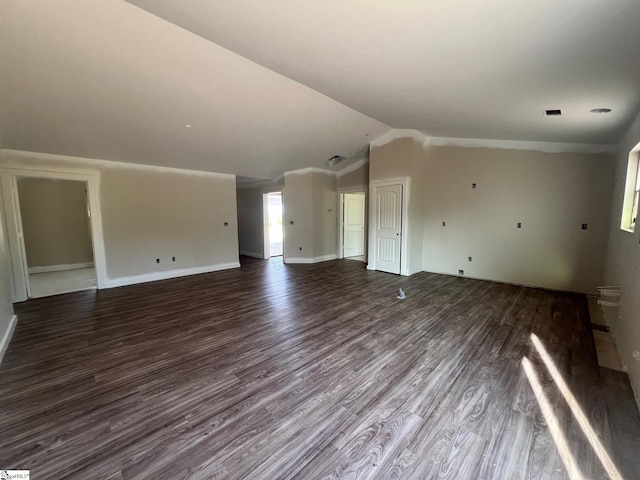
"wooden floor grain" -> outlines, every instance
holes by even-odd
[[[535,369],[552,410],[585,479],[609,478],[532,342],[531,333],[537,334],[624,478],[640,479],[640,420],[626,374],[597,367],[585,296],[423,273],[407,278],[366,270],[361,262],[335,261],[312,265],[283,266],[280,258],[267,261],[243,258],[240,269],[95,292],[81,292],[30,301],[16,306],[19,323],[0,370],[0,468],[29,468],[34,479],[306,479],[336,478],[399,479],[564,479],[569,477],[521,363],[526,356]],[[396,299],[398,287],[406,290],[406,300]]]

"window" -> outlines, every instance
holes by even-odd
[[[640,144],[638,144],[634,150],[629,155],[629,160],[627,170],[627,174],[621,224],[621,229],[630,232],[634,232],[640,197]]]

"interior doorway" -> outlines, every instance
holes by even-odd
[[[265,244],[264,246],[265,258],[269,258],[283,255],[284,247],[283,222],[283,212],[282,191],[265,193],[263,197],[264,205],[264,232]]]
[[[79,271],[87,264],[93,263],[91,275],[90,281],[85,275],[81,287],[77,283],[78,277],[72,281],[74,286],[70,287],[60,278],[55,289],[43,292],[44,296],[83,289],[105,288],[106,278],[106,262],[101,217],[100,198],[98,194],[99,173],[90,171],[70,168],[59,169],[55,168],[45,170],[7,167],[0,167],[2,222],[6,232],[8,252],[10,257],[11,291],[12,302],[22,302],[34,296],[31,287],[30,274],[60,272],[59,276],[81,276]],[[58,256],[49,264],[40,263],[37,256],[30,255],[31,260],[27,259],[19,186],[26,179],[50,180],[52,185],[57,181],[68,180],[73,181],[82,188],[81,200],[76,203],[81,219],[82,228],[88,228],[91,246],[86,245],[87,251],[91,253],[86,262],[74,259],[66,260]],[[40,233],[52,247],[55,242],[45,234]],[[41,205],[49,205],[45,200]],[[76,247],[77,251],[84,247]],[[34,267],[45,267],[40,269]]]
[[[28,298],[36,298],[89,289],[95,289],[97,285],[88,195],[88,186],[86,181],[20,176],[16,178],[19,219],[21,226],[26,267],[25,283]]]
[[[340,237],[342,259],[343,258],[362,261],[366,261],[365,249],[366,241],[366,197],[365,192],[340,193],[341,232]]]

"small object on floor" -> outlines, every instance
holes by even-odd
[[[406,298],[405,291],[404,293],[403,289],[399,289],[399,292],[397,298],[400,299],[404,299]]]

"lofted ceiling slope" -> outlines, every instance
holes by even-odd
[[[272,179],[286,171],[312,166],[327,168],[323,161],[336,154],[349,156],[363,148],[369,140],[389,131],[389,127],[297,82],[272,71],[124,1],[72,0],[36,1],[3,0],[0,4],[0,138],[4,148],[227,173]]]
[[[128,0],[137,5],[256,62],[308,86],[393,127],[420,130],[430,136],[602,144],[615,143],[636,112],[640,98],[640,2],[636,0],[573,0],[551,1],[529,0],[347,0],[324,0],[320,2],[245,0],[228,2],[160,0]],[[562,118],[545,118],[543,109],[562,109]],[[601,107],[612,108],[611,115],[594,115],[588,110]]]
[[[640,28],[640,3],[636,0],[564,0],[558,3],[535,0],[478,0],[471,2],[443,0],[326,0],[322,2],[243,0],[216,3],[206,0],[31,0],[3,0],[0,4],[0,144],[6,148],[187,168],[271,179],[288,170],[309,167],[325,168],[324,160],[336,154],[350,156],[393,128],[417,129],[430,136],[592,144],[615,144],[637,111],[640,94]],[[543,109],[562,108],[562,117],[544,117]],[[590,108],[611,107],[611,114],[591,114]]]

